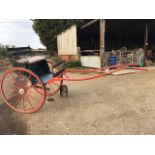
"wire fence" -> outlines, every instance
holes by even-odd
[[[110,66],[120,64],[128,64],[132,63],[142,66],[144,65],[144,50],[140,48],[141,49],[131,50],[123,49],[115,51],[114,50],[111,52],[105,52],[104,54],[103,63],[104,61],[104,66]]]

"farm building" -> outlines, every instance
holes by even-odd
[[[136,63],[140,65],[152,65],[154,57],[155,45],[155,20],[143,20],[123,19],[111,20],[105,19],[107,20],[101,19],[97,19],[95,20],[91,20],[87,23],[81,26],[74,25],[67,29],[57,36],[57,41],[58,53],[60,60],[71,61],[80,60],[82,65],[86,67],[94,67],[96,68],[106,66],[114,65],[118,63]]]

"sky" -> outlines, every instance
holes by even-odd
[[[33,48],[45,48],[41,43],[39,38],[37,34],[36,34],[32,28],[33,21],[32,21],[29,19],[18,19],[12,20],[14,19],[8,20],[10,19],[4,20],[0,19],[0,44],[5,45],[15,45],[17,47],[28,46],[28,45]]]

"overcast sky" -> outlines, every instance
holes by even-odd
[[[32,23],[32,21],[28,19],[16,20],[4,20],[0,19],[0,43],[4,45],[15,45],[16,47],[21,46],[26,46],[30,45],[33,48],[42,48],[44,47],[40,42],[38,35],[36,34],[32,28],[33,21]]]

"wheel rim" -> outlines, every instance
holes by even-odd
[[[50,96],[56,94],[60,89],[63,83],[63,80],[59,80],[61,81],[54,81],[51,83],[47,83],[46,86],[46,92],[47,96]],[[50,69],[51,70],[54,64],[54,62],[53,62],[49,60],[47,61]],[[60,69],[59,65],[58,67],[55,67],[53,71],[56,72]],[[61,78],[64,76],[60,75],[61,76],[57,76]]]
[[[61,81],[54,81],[51,83],[47,83],[45,87],[46,89],[46,94],[49,96],[56,94],[60,89],[63,83],[63,80],[59,80]],[[57,76],[61,78],[64,76],[60,75],[61,76]]]
[[[39,77],[32,72],[26,69],[22,68],[14,68],[7,71],[2,78],[1,85],[1,89],[2,95],[6,104],[8,104],[9,107],[18,112],[25,113],[32,113],[37,111],[42,107],[45,102],[46,97],[46,93],[45,88],[42,82]],[[43,93],[38,93],[38,91],[39,90]],[[39,89],[38,87],[39,85]]]

